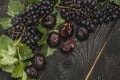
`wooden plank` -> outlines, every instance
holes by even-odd
[[[73,52],[67,55],[65,55],[61,52],[59,50],[52,56],[48,59],[48,64],[46,68],[44,73],[45,73],[42,79],[43,80],[84,80],[86,76],[86,75],[90,68],[98,53],[102,46],[102,45],[106,39],[106,38],[111,31],[111,30],[114,26],[116,23],[117,22],[112,22],[108,24],[104,24],[100,26],[99,27],[96,31],[95,33],[90,36],[89,40],[88,40],[84,42],[80,42],[76,40],[77,43],[76,47]],[[92,78],[91,80],[93,80]]]

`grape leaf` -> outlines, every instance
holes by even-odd
[[[20,60],[25,60],[29,59],[33,57],[32,51],[27,45],[23,44],[19,44],[18,46],[19,50],[19,53],[17,53],[21,55],[19,56],[23,59]]]
[[[63,20],[61,16],[58,12],[57,14],[57,18],[56,25],[54,28],[54,29],[58,29],[60,25],[64,23],[65,22],[64,18]]]
[[[18,14],[22,11],[24,10],[24,5],[18,0],[9,0],[8,7],[8,9],[7,14],[12,17],[13,17]]]
[[[16,55],[16,48],[12,45],[13,41],[8,37],[4,35],[3,34],[0,38],[0,65],[11,65],[17,62],[18,61],[17,58],[13,57]]]
[[[25,66],[29,65],[29,62],[31,61],[23,62],[23,60],[26,60],[32,57],[33,55],[31,50],[27,45],[17,42],[19,41],[14,41],[14,42],[8,37],[4,35],[3,34],[0,38],[0,68],[4,71],[11,73],[12,73],[12,77],[17,78],[21,77],[22,79],[22,76],[24,69]]]
[[[46,57],[54,54],[54,53],[57,49],[56,48],[52,48],[48,47]]]
[[[18,59],[12,56],[4,55],[4,57],[0,59],[0,65],[10,65],[14,64],[18,62]],[[0,53],[1,55],[1,51]]]
[[[29,0],[28,3],[28,7],[35,3],[38,3],[42,1],[43,0]]]
[[[54,54],[54,52],[58,49],[56,48],[50,48],[46,43],[42,48],[41,52],[45,57],[46,55],[46,57]]]
[[[47,34],[48,33],[48,29],[45,28],[41,25],[39,25],[38,28],[38,30],[44,34]]]
[[[24,63],[23,62],[19,62],[18,65],[17,63],[12,73],[12,77],[17,78],[21,77],[24,70]]]
[[[58,4],[59,3],[63,0],[58,0]]]
[[[23,71],[22,78],[22,80],[27,80],[27,75],[25,71]]]
[[[4,35],[3,34],[0,38],[0,48],[4,48],[10,44],[14,43],[13,42],[12,39],[11,39],[8,37]]]
[[[118,5],[120,5],[120,0],[110,0],[110,2],[113,2],[117,4]]]
[[[11,17],[3,17],[5,18],[1,18],[0,21],[0,25],[1,25],[3,29],[7,29],[12,26],[11,23]]]
[[[38,3],[39,2],[43,0],[29,0],[28,4]]]
[[[38,45],[40,46],[48,43],[47,42],[48,35],[46,34],[45,33],[40,41],[38,41]]]
[[[11,72],[13,71],[14,67],[14,65],[0,65],[0,67],[3,71],[8,72],[12,73]]]

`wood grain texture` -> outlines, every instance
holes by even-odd
[[[111,32],[112,32],[112,34],[106,47],[103,53],[93,71],[91,75],[90,76],[89,80],[120,80],[120,58],[120,45],[119,47],[120,41],[120,21],[115,21],[107,24],[105,24],[99,25],[96,31],[90,35],[90,37],[87,41],[83,42],[80,42],[76,39],[75,38],[76,43],[76,47],[72,53],[65,55],[60,51],[59,50],[55,52],[55,54],[47,58],[47,65],[44,71],[44,73],[41,77],[41,71],[38,78],[38,80],[84,80],[88,72],[101,48],[106,39]],[[6,15],[7,3],[8,0],[0,0],[0,17],[4,16]],[[15,80],[9,76],[11,75],[1,71],[0,72],[0,80]],[[3,33],[4,29],[3,31],[0,27],[0,34]]]

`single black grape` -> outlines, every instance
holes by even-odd
[[[49,32],[47,43],[48,41],[48,45],[51,47],[55,47],[59,46],[61,39],[60,34],[56,32],[51,32],[50,34]]]
[[[35,55],[32,59],[32,63],[34,67],[35,65],[35,68],[40,69],[41,69],[45,68],[46,64],[46,61],[44,56],[40,54]]]
[[[75,32],[76,37],[79,41],[83,41],[87,40],[90,34],[88,30],[84,27],[78,26],[76,30],[76,34]]]
[[[52,14],[50,14],[42,18],[41,25],[42,23],[43,27],[50,29],[53,29],[56,24],[56,16]]]
[[[29,66],[25,67],[25,72],[26,72],[28,77],[31,78],[37,78],[38,73],[34,66],[30,65],[32,66]]]

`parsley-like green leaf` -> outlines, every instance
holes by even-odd
[[[9,17],[4,17],[0,19],[0,25],[1,25],[3,29],[7,29],[12,26],[11,23],[11,19],[13,18]]]
[[[12,17],[13,17],[18,14],[22,11],[24,10],[24,5],[18,0],[9,0],[8,6],[8,10],[7,14]]]

